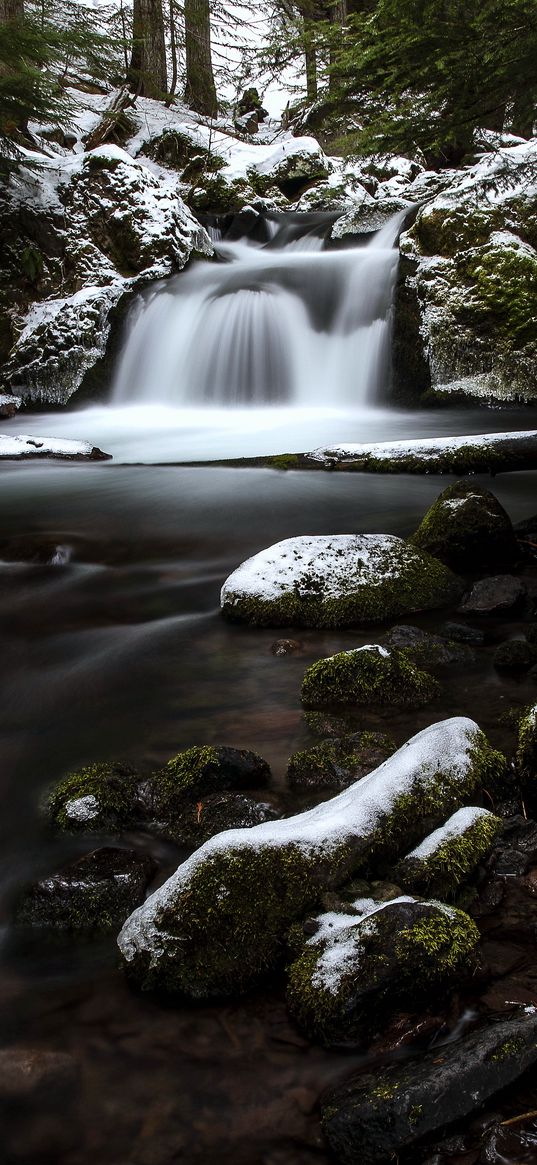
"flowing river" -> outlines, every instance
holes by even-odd
[[[134,308],[108,404],[64,412],[26,415],[5,424],[1,431],[84,438],[113,454],[113,462],[92,464],[6,463],[0,466],[3,505],[0,553],[0,620],[2,653],[0,872],[3,905],[2,1044],[69,1054],[71,1067],[59,1087],[19,1107],[17,1098],[5,1116],[9,1160],[31,1165],[173,1165],[326,1165],[315,1108],[320,1090],[362,1062],[357,1053],[327,1053],[303,1040],[288,1020],[279,985],[219,1007],[164,1003],[132,992],[117,967],[114,941],[55,944],[18,939],[9,923],[20,887],[94,846],[80,838],[59,840],[43,831],[38,801],[52,781],[90,761],[120,758],[148,771],[191,744],[223,743],[256,750],[268,760],[285,803],[284,772],[289,754],[312,743],[301,710],[299,692],[304,667],[322,655],[371,640],[367,632],[300,632],[301,652],[279,659],[270,646],[283,632],[230,627],[219,616],[219,590],[226,576],[245,558],[281,538],[304,533],[382,532],[408,535],[446,482],[440,479],[196,467],[183,463],[308,449],[332,441],[373,440],[536,427],[531,411],[459,409],[414,412],[391,409],[387,403],[392,295],[396,271],[397,220],[364,247],[328,252],[318,232],[276,225],[266,243],[222,242],[216,264],[199,263],[146,293]],[[441,709],[391,715],[389,729],[399,742],[442,715],[470,714],[502,745],[501,711],[536,698],[529,681],[514,681],[516,692],[490,666],[444,692]],[[535,474],[500,475],[491,487],[515,521],[535,513]],[[123,843],[153,852],[161,881],[182,857],[173,846],[131,834]],[[437,627],[441,616],[430,614],[415,621]]]

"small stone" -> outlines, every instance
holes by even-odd
[[[498,876],[511,877],[521,877],[526,873],[531,863],[528,855],[522,853],[516,849],[505,849],[500,854],[495,867],[495,871]]]
[[[520,579],[510,575],[499,575],[480,580],[475,584],[458,609],[459,613],[478,614],[494,614],[499,611],[511,610],[521,605],[526,596],[526,587]]]
[[[301,651],[304,645],[298,640],[286,639],[281,639],[274,642],[271,647],[272,654],[276,656],[282,656],[292,654]]]
[[[485,634],[483,631],[467,626],[469,625],[452,622],[446,622],[441,629],[447,637],[451,640],[476,646],[482,645],[485,640]]]
[[[528,671],[531,666],[537,663],[537,650],[525,640],[515,639],[502,642],[496,649],[493,662],[496,669],[501,671],[522,672]]]
[[[469,646],[449,640],[439,635],[432,634],[411,625],[397,625],[391,629],[386,639],[387,646],[404,652],[413,663],[433,670],[437,668],[457,666],[465,666],[475,661],[475,655]]]
[[[108,931],[119,927],[132,910],[143,901],[146,890],[156,870],[156,865],[150,856],[135,851],[111,847],[103,847],[79,859],[49,877],[42,879],[25,893],[19,905],[16,916],[18,925],[66,931]]]

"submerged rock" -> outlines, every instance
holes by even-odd
[[[494,655],[494,666],[498,671],[519,672],[528,671],[537,661],[537,650],[531,643],[521,639],[504,640],[497,648]]]
[[[371,774],[331,800],[289,819],[219,834],[195,852],[125,923],[118,940],[127,972],[140,986],[184,993],[199,998],[230,994],[243,990],[277,963],[282,954],[288,928],[316,906],[325,890],[341,886],[355,872],[384,855],[399,856],[402,847],[425,836],[451,812],[473,796],[481,783],[492,788],[504,773],[506,760],[492,749],[474,721],[456,717],[425,729]]]
[[[292,788],[302,790],[330,789],[335,791],[343,789],[375,769],[396,751],[397,744],[386,735],[374,732],[363,731],[337,739],[326,740],[309,749],[293,754],[288,762],[287,773],[287,781]]]
[[[398,863],[393,875],[403,887],[413,892],[428,894],[444,899],[452,897],[458,888],[492,849],[503,827],[502,820],[483,808],[468,807],[459,810],[443,825]]]
[[[48,798],[47,807],[48,816],[52,825],[67,832],[88,832],[106,830],[116,832],[129,824],[135,815],[136,796],[139,776],[133,768],[120,763],[102,762],[87,766],[70,774],[55,786]]]
[[[290,966],[287,997],[290,1012],[307,1034],[328,1045],[354,1042],[382,1020],[382,1016],[406,999],[416,1003],[416,998],[434,992],[475,969],[479,932],[470,918],[461,911],[433,902],[420,902],[405,896],[376,906],[373,900],[359,900],[353,904],[356,913],[327,913],[317,918],[318,930],[306,943],[298,959]]]
[[[385,640],[386,646],[405,653],[406,657],[418,666],[423,666],[432,670],[455,666],[465,666],[474,661],[476,655],[469,647],[440,635],[432,634],[412,625],[397,625],[391,629]]]
[[[460,613],[474,615],[482,614],[486,615],[508,610],[521,606],[526,596],[526,588],[523,581],[511,575],[500,575],[482,579],[473,586],[458,609]]]
[[[488,490],[473,482],[463,480],[450,485],[437,499],[427,512],[420,525],[409,541],[437,558],[456,572],[468,573],[477,572],[484,574],[492,568],[498,569],[511,567],[519,558],[518,543],[509,517],[495,496]]]
[[[73,862],[57,873],[41,880],[25,893],[17,909],[16,916],[18,924],[33,928],[85,932],[108,931],[121,925],[132,910],[143,900],[147,887],[157,868],[150,856],[131,850],[103,847]]]
[[[458,599],[462,589],[459,581],[442,563],[410,546],[401,539],[390,535],[340,535],[328,537],[295,537],[277,543],[246,561],[226,580],[221,593],[221,609],[229,618],[261,626],[284,626],[288,625],[326,627],[355,626],[365,622],[377,622],[414,611],[444,606]]]
[[[431,702],[440,692],[439,684],[431,675],[419,669],[408,660],[405,653],[387,649],[375,643],[319,660],[307,669],[302,686],[302,701],[307,708],[315,708],[336,705],[372,705],[417,708]]]
[[[479,1029],[453,1044],[436,1048],[426,1055],[389,1068],[377,1068],[374,1074],[356,1075],[324,1095],[322,1106],[323,1127],[331,1149],[342,1165],[367,1165],[386,1160],[431,1132],[473,1112],[490,1096],[518,1078],[537,1058],[537,1010],[533,1007],[517,1010],[511,1018]]]

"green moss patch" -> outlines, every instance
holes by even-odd
[[[502,820],[483,809],[468,809],[457,812],[446,824],[414,851],[400,861],[394,872],[394,876],[401,885],[414,892],[434,895],[442,899],[452,898],[460,886],[471,874],[482,860],[489,854],[503,827]]]
[[[47,811],[51,825],[67,832],[106,830],[118,831],[131,822],[135,814],[135,804],[139,775],[131,767],[118,763],[103,762],[87,766],[69,775],[55,787],[48,798]]]
[[[302,701],[307,708],[315,708],[336,705],[376,705],[400,707],[421,707],[435,698],[441,692],[438,682],[426,672],[420,670],[406,658],[405,653],[394,651],[389,652],[378,645],[373,645],[356,650],[343,652],[318,661],[306,671],[302,686]]]
[[[293,754],[288,763],[287,779],[291,788],[308,790],[325,789],[340,790],[372,771],[396,751],[396,744],[392,739],[381,733],[364,731],[338,739],[326,740],[310,749]]]

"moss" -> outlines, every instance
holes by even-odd
[[[521,1038],[512,1038],[505,1041],[490,1055],[490,1062],[495,1063],[502,1063],[512,1058],[516,1058],[526,1049],[526,1042]]]
[[[151,776],[147,783],[155,814],[170,818],[177,812],[184,815],[185,801],[194,802],[197,798],[231,789],[263,787],[269,783],[271,775],[268,764],[257,754],[248,750],[241,750],[220,746],[195,746],[176,755],[162,769]]]
[[[87,766],[69,775],[53,789],[48,799],[47,808],[50,821],[56,827],[67,832],[93,831],[97,829],[120,829],[129,823],[135,815],[134,806],[139,778],[135,770],[122,764],[105,762]],[[89,819],[78,821],[67,813],[68,803],[90,796],[96,798],[95,813]]]
[[[394,875],[401,884],[412,891],[434,896],[444,900],[452,898],[460,886],[490,851],[503,827],[501,819],[490,814],[479,818],[459,835],[448,839],[433,852],[422,858],[405,857],[395,869]]]
[[[533,810],[537,803],[537,704],[527,709],[520,720],[518,731],[518,741],[516,753],[516,766],[521,785],[526,799]]]
[[[364,650],[345,652],[318,661],[306,671],[302,687],[302,701],[308,707],[320,707],[340,704],[347,705],[387,705],[397,707],[421,707],[435,698],[441,692],[438,682],[426,672],[419,670],[402,653],[393,651],[383,656],[378,649]]]
[[[422,254],[430,256],[437,255],[447,258],[454,258],[463,251],[486,243],[495,227],[501,225],[500,212],[494,213],[481,211],[465,205],[460,207],[426,209],[418,218],[411,234],[418,240]]]
[[[200,185],[192,188],[188,193],[187,202],[192,209],[206,213],[225,214],[241,211],[254,197],[254,192],[249,184],[243,179],[228,181],[220,173],[213,176],[205,174],[200,179]]]
[[[421,983],[446,978],[450,979],[464,969],[470,969],[475,963],[475,951],[480,939],[479,931],[471,918],[458,909],[450,908],[444,911],[440,910],[430,917],[419,919],[411,926],[399,932],[395,938],[395,952],[397,960],[404,964],[411,978],[418,977]]]
[[[535,314],[535,304],[537,297],[537,258],[514,241],[513,245],[493,246],[489,249],[460,260],[458,264],[459,273],[471,283],[471,294],[454,314],[464,322],[493,331],[496,340],[500,337],[507,341],[510,348],[516,349],[537,340],[537,318]]]
[[[310,749],[293,754],[288,762],[287,779],[291,787],[315,789],[324,788],[341,789],[373,770],[396,751],[396,743],[384,734],[366,731],[338,739],[334,738],[324,741]]]

